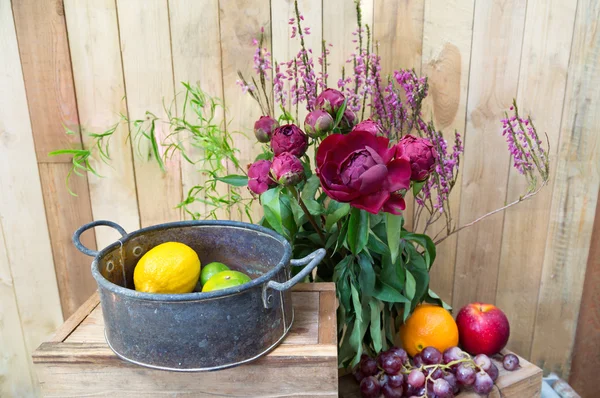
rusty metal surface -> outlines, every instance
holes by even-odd
[[[95,256],[92,265],[92,273],[98,284],[105,325],[106,340],[115,353],[124,359],[145,366],[167,370],[190,371],[216,370],[233,366],[255,359],[271,350],[285,337],[292,325],[293,317],[290,288],[321,261],[325,253],[322,248],[302,260],[292,260],[293,265],[306,265],[303,271],[290,280],[290,265],[291,247],[283,237],[268,229],[256,225],[230,221],[187,221],[164,224],[142,229],[126,235],[100,252],[94,252],[83,247],[79,240],[81,233],[98,225],[108,225],[119,229],[118,225],[105,221],[97,221],[81,227],[74,235],[73,241],[82,252]],[[153,294],[133,291],[133,271],[140,257],[154,246],[169,241],[182,242],[194,249],[199,256],[202,264],[219,261],[250,276],[254,280],[241,286],[208,293],[194,292],[186,294]]]

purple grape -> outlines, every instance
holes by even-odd
[[[443,378],[447,381],[450,386],[453,393],[453,394],[457,394],[459,392],[460,388],[459,388],[456,376],[452,373],[449,372],[444,374]]]
[[[481,395],[485,395],[490,393],[493,389],[494,383],[491,377],[484,371],[477,372],[474,385],[473,384],[474,391]]]
[[[381,387],[379,381],[373,376],[368,376],[361,381],[360,385],[360,389],[362,397],[367,398],[378,398],[380,394]]]
[[[449,348],[444,351],[443,356],[443,363],[446,364],[466,357],[464,352],[458,347],[454,346]]]
[[[506,370],[511,371],[513,371],[520,367],[519,361],[519,359],[516,355],[512,354],[506,354],[503,358],[503,366]]]
[[[493,382],[494,382],[497,380],[499,373],[498,367],[493,363],[492,363],[490,367],[486,372],[491,377]]]
[[[460,364],[456,371],[456,376],[457,380],[461,385],[468,386],[472,385],[475,381],[475,371],[471,364]]]
[[[376,374],[378,369],[377,366],[377,361],[372,358],[367,358],[361,363],[360,367],[360,371],[366,376],[371,376]]]
[[[452,389],[450,385],[445,379],[441,378],[434,381],[433,386],[433,390],[434,394],[435,394],[441,398],[450,398],[453,396]]]
[[[382,358],[382,360],[380,364],[381,368],[388,374],[397,374],[402,367],[402,363],[399,357],[395,355],[389,354]]]
[[[486,371],[490,368],[491,364],[492,364],[490,359],[487,355],[483,354],[478,354],[478,355],[474,357],[474,361],[477,366],[484,371]]]
[[[413,358],[413,362],[415,367],[419,367],[423,365],[424,364],[423,359],[420,353],[418,354],[416,354]]]
[[[421,353],[422,358],[424,363],[427,365],[440,364],[442,361],[442,355],[439,350],[438,350],[434,347],[426,347]]]
[[[406,363],[408,360],[408,355],[404,349],[397,347],[393,347],[388,350],[388,352],[391,354],[395,355],[400,358],[402,364]]]
[[[424,386],[422,387],[417,389],[413,395],[415,395],[420,396],[418,397],[424,396],[427,391],[427,390]]]
[[[408,384],[416,388],[418,388],[422,387],[425,381],[425,375],[420,371],[416,369],[413,369],[409,374],[407,380]]]
[[[432,371],[430,377],[431,379],[436,380],[442,378],[444,374],[443,370],[442,370],[439,368],[434,368],[436,369]]]
[[[384,384],[381,390],[382,393],[385,398],[402,398],[403,394],[403,390],[402,386],[398,387],[393,387],[388,384]]]
[[[353,373],[354,376],[357,382],[359,382],[364,378],[366,377],[362,372],[361,370],[357,368]]]
[[[386,375],[387,379],[386,378],[386,383],[391,387],[395,388],[400,387],[402,387],[404,383],[404,376],[401,374],[396,374],[392,375]]]

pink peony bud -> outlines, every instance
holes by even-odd
[[[434,147],[429,140],[411,135],[406,135],[396,144],[397,152],[396,157],[404,157],[409,159],[411,166],[411,180],[416,181],[422,181],[428,178],[434,167],[438,154]]]
[[[319,137],[329,132],[333,129],[334,121],[330,114],[323,110],[316,110],[307,114],[305,119],[304,124],[305,131],[310,137],[315,138]]]
[[[316,104],[317,109],[326,110],[324,111],[328,112],[334,119],[339,109],[343,104],[345,99],[344,95],[340,91],[333,89],[326,89],[317,97]]]
[[[359,130],[368,132],[375,136],[379,136],[383,135],[383,131],[381,125],[377,122],[370,119],[367,119],[357,124],[352,130],[353,131]]]
[[[258,141],[262,143],[266,143],[270,141],[273,133],[276,128],[279,127],[279,123],[276,120],[269,116],[262,116],[254,123],[254,133]]]
[[[348,109],[346,109],[339,124],[339,127],[342,133],[349,133],[358,122],[358,118],[354,112]]]
[[[306,152],[308,145],[308,136],[300,129],[296,125],[288,124],[277,128],[272,135],[271,148],[276,156],[284,152],[289,152],[297,157],[301,157]]]
[[[253,192],[260,195],[266,191],[271,187],[277,185],[275,181],[270,177],[270,171],[272,163],[267,160],[258,160],[249,167],[248,174],[249,179],[248,182],[248,188]]]
[[[304,179],[305,175],[304,169],[300,159],[288,152],[283,152],[274,158],[271,168],[273,174],[278,183],[286,186],[295,185]]]

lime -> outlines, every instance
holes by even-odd
[[[251,278],[244,274],[240,272],[231,270],[225,270],[227,271],[222,271],[214,275],[203,285],[202,292],[207,292],[219,290],[241,285],[242,285],[251,281]]]
[[[206,284],[207,281],[214,275],[220,272],[224,271],[229,270],[228,266],[220,262],[211,262],[203,267],[201,271],[200,280],[202,285]]]

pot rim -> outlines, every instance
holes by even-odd
[[[140,229],[127,234],[98,252],[91,263],[91,272],[99,287],[120,295],[126,296],[133,299],[153,301],[170,302],[203,301],[235,295],[269,282],[273,277],[289,264],[291,257],[291,247],[288,241],[282,236],[274,231],[259,225],[236,221],[216,220],[187,220],[160,224]],[[148,232],[173,228],[192,227],[194,226],[223,227],[230,227],[254,231],[270,236],[283,245],[284,252],[278,264],[266,273],[246,284],[212,292],[196,292],[177,294],[146,293],[123,287],[111,282],[102,275],[99,269],[99,260],[109,252],[133,238]]]

